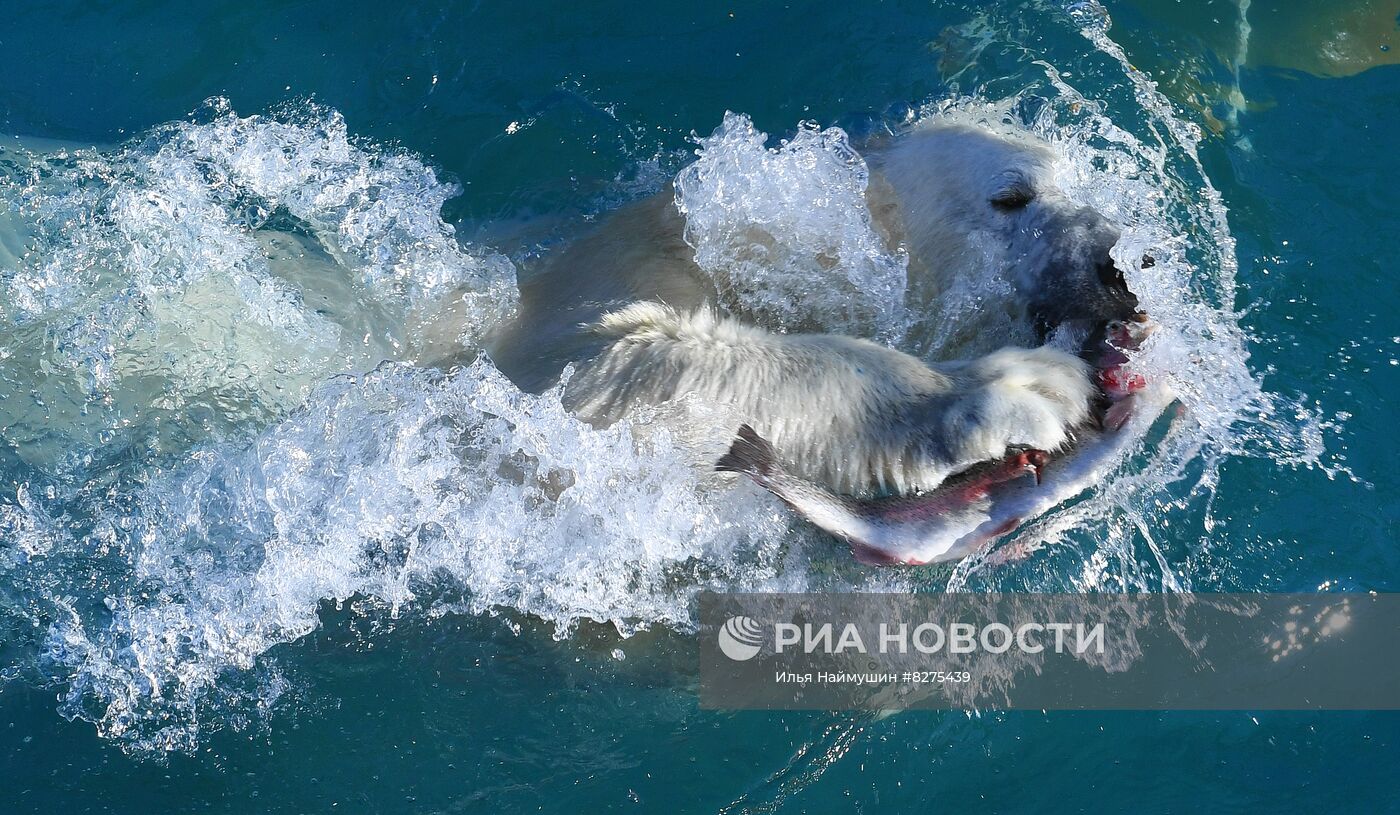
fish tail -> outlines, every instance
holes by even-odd
[[[716,462],[715,470],[746,474],[808,521],[820,528],[853,544],[858,558],[870,563],[906,562],[882,558],[881,549],[866,543],[878,530],[863,514],[855,502],[832,493],[823,486],[794,476],[787,472],[778,461],[774,447],[748,424],[743,424],[728,451]]]
[[[779,470],[776,458],[776,452],[770,442],[763,438],[747,423],[739,428],[737,436],[726,453],[715,463],[716,471],[742,473],[760,481],[766,481]]]

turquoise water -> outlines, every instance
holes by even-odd
[[[0,812],[1029,811],[1394,811],[1400,718],[1384,713],[1055,713],[759,714],[698,711],[690,598],[702,587],[1395,591],[1398,568],[1391,405],[1400,389],[1400,294],[1386,276],[1400,194],[1399,10],[1379,4],[1266,4],[1229,3],[975,4],[389,8],[364,3],[14,6],[0,40],[0,284],[0,416]],[[638,449],[627,431],[581,433],[549,394],[521,394],[484,362],[435,375],[422,318],[445,291],[470,292],[465,344],[473,346],[510,302],[513,278],[620,204],[658,189],[732,109],[777,139],[807,120],[844,127],[859,142],[952,102],[960,111],[993,104],[1057,142],[1073,168],[1117,171],[1100,187],[1087,172],[1075,192],[1134,223],[1128,238],[1167,248],[1147,302],[1179,318],[1159,365],[1185,395],[1186,429],[1150,443],[1100,491],[1024,534],[1042,546],[1024,561],[899,572],[871,572],[746,492],[698,485],[663,443]],[[576,479],[561,501],[480,476],[524,455],[547,456]]]

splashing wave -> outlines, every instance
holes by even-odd
[[[1220,464],[1228,455],[1261,455],[1295,467],[1321,460],[1321,430],[1307,411],[1266,391],[1247,365],[1247,340],[1234,307],[1234,250],[1221,203],[1196,157],[1196,135],[1114,49],[1091,5],[1081,4],[1078,23],[1125,85],[1108,89],[1111,109],[1141,111],[1141,123],[1119,124],[1046,62],[1016,84],[925,106],[917,116],[960,116],[1037,131],[1061,153],[1063,187],[1125,224],[1120,258],[1154,254],[1152,274],[1132,269],[1129,282],[1163,326],[1135,363],[1144,374],[1172,382],[1185,410],[1164,434],[1145,440],[1094,493],[1029,524],[1012,544],[1035,554],[1010,562],[968,558],[951,573],[865,573],[828,542],[805,540],[770,498],[700,473],[661,415],[601,430],[582,425],[560,408],[558,392],[523,395],[483,358],[445,373],[412,365],[428,346],[454,347],[461,359],[514,304],[513,268],[495,252],[460,245],[439,208],[457,190],[409,154],[354,141],[337,113],[310,106],[242,119],[218,103],[197,120],[164,126],[121,148],[0,151],[0,194],[12,207],[0,217],[0,403],[7,429],[0,460],[19,486],[0,498],[0,674],[63,687],[63,709],[132,750],[188,750],[250,708],[267,709],[288,689],[270,651],[316,629],[322,604],[367,601],[368,614],[510,611],[547,620],[565,637],[586,619],[614,625],[623,636],[653,624],[688,629],[692,596],[701,589],[894,588],[1102,590],[1193,587],[1193,576],[1153,532],[1198,504],[1206,526]],[[739,307],[785,327],[811,322],[896,340],[909,322],[902,309],[903,258],[883,245],[861,203],[865,165],[839,130],[804,127],[774,151],[745,118],[733,116],[701,144],[701,160],[680,174],[676,193],[700,261]],[[447,302],[464,315],[444,337],[427,317]]]
[[[762,324],[782,329],[814,329],[891,338],[904,321],[903,301],[907,280],[907,258],[888,249],[876,231],[864,199],[869,175],[864,162],[840,128],[821,129],[807,122],[775,149],[766,148],[767,135],[757,130],[745,115],[729,113],[711,136],[697,139],[699,159],[682,170],[675,182],[676,205],[686,218],[686,240],[696,249],[695,262],[711,276],[725,306]]]
[[[340,377],[317,390],[303,410],[270,428],[251,447],[210,450],[168,476],[151,481],[132,505],[98,519],[92,536],[129,555],[129,572],[103,601],[108,613],[94,615],[69,608],[48,635],[49,657],[71,677],[63,711],[95,720],[104,734],[150,749],[192,748],[199,711],[225,706],[234,693],[266,702],[281,692],[278,674],[247,675],[270,648],[316,630],[322,603],[365,600],[380,613],[395,615],[406,609],[479,613],[505,608],[554,622],[560,638],[585,619],[614,624],[624,636],[649,625],[688,626],[692,593],[704,588],[803,587],[801,570],[784,571],[786,519],[754,495],[716,486],[691,470],[689,457],[662,428],[623,424],[591,431],[563,411],[557,391],[526,396],[483,359],[448,374],[391,363],[363,377]]]
[[[411,155],[354,144],[340,115],[311,105],[279,117],[238,117],[217,99],[200,113],[208,121],[172,123],[116,150],[64,149],[43,154],[11,147],[0,151],[0,193],[11,207],[0,218],[0,230],[21,250],[0,269],[0,326],[5,338],[0,395],[7,403],[9,437],[29,460],[50,459],[114,442],[128,428],[143,428],[164,443],[184,443],[218,429],[265,421],[299,404],[315,383],[340,370],[363,370],[427,342],[415,316],[450,295],[462,300],[468,334],[474,335],[511,308],[515,295],[513,266],[498,254],[465,250],[438,214],[444,201],[460,192]]]

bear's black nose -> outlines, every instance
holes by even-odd
[[[1120,292],[1126,292],[1127,288],[1123,271],[1116,266],[1112,258],[1105,253],[1095,264],[1095,273],[1102,284]]]

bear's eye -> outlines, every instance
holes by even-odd
[[[998,192],[990,198],[989,202],[995,208],[1004,212],[1008,212],[1022,209],[1034,200],[1036,192],[1027,185],[1018,184],[1009,187]]]

